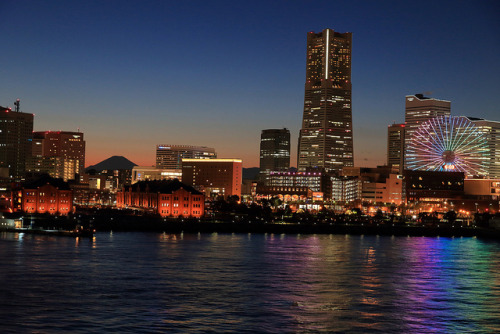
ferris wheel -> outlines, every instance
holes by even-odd
[[[407,145],[406,159],[407,163],[407,169],[413,170],[434,171],[453,171],[464,172],[466,176],[484,176],[488,174],[487,169],[489,161],[489,150],[487,141],[484,133],[479,129],[466,117],[441,116],[431,119],[421,124],[411,137],[410,141]]]

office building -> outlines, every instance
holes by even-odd
[[[361,197],[361,182],[360,178],[353,176],[346,177],[342,176],[331,176],[332,189],[332,193],[331,198],[336,204],[344,204],[351,203],[357,200]],[[341,206],[339,209],[342,210]]]
[[[18,181],[24,178],[26,170],[26,161],[31,156],[33,124],[34,115],[29,113],[20,112],[19,107],[19,99],[15,103],[16,107],[14,111],[9,108],[0,107],[0,178],[7,182],[12,181]]]
[[[203,146],[175,145],[156,145],[156,168],[161,169],[182,169],[182,159],[213,159],[217,157],[215,150],[216,149]]]
[[[486,165],[487,173],[488,177],[492,179],[500,179],[500,121],[491,121],[479,118],[467,117],[476,127],[479,131],[483,133],[486,139],[488,150],[488,164]]]
[[[262,179],[272,171],[284,172],[290,168],[290,131],[285,128],[283,129],[270,129],[262,130],[260,146],[260,174]]]
[[[387,166],[379,166],[375,167],[347,167],[342,170],[342,174],[344,178],[356,178],[359,182],[359,199],[362,201],[374,203],[391,203],[397,205],[402,203],[403,195],[402,197],[403,188],[402,175],[394,171],[393,167]]]
[[[256,190],[257,194],[257,198],[265,198],[278,197],[286,202],[310,199],[317,201],[321,201],[330,199],[332,191],[330,178],[323,170],[315,169],[309,169],[304,172],[270,172],[267,178],[266,184],[258,184]]]
[[[151,181],[156,180],[160,180],[177,179],[182,180],[182,169],[162,169],[153,167],[143,166],[134,166],[132,169],[132,174],[131,183],[134,184],[140,181],[144,181],[149,180]]]
[[[404,150],[405,128],[405,124],[393,124],[388,127],[388,133],[387,156],[387,165],[392,167],[392,171],[402,174],[403,170],[404,158]]]
[[[414,95],[410,95],[405,97],[405,144],[404,170],[408,162],[408,156],[407,158],[408,148],[411,144],[412,138],[413,135],[420,125],[431,119],[441,116],[450,116],[451,110],[451,101],[442,100],[426,97],[422,94],[416,94]]]
[[[305,86],[303,121],[299,136],[298,159],[298,171],[305,171],[308,167],[316,168],[324,168],[327,172],[334,171],[339,171],[345,166],[353,166],[353,143],[351,97],[351,51],[352,33],[338,33],[331,29],[325,29],[318,33],[308,32],[307,39],[306,79]]]
[[[225,198],[236,195],[241,198],[242,174],[242,160],[238,159],[182,159],[182,182],[193,187],[203,193],[210,198],[221,196]]]
[[[53,131],[33,132],[33,141],[32,156],[29,165],[30,172],[39,173],[47,173],[55,178],[61,178],[65,181],[72,180],[80,180],[83,176],[85,165],[85,144],[83,132]]]

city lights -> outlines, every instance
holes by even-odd
[[[482,132],[478,130],[476,126],[465,117],[452,117],[444,116],[431,119],[419,126],[413,135],[411,142],[408,146],[407,157],[407,168],[413,170],[440,171],[458,171],[463,172],[468,176],[483,176],[487,175],[487,169],[489,161],[487,141]]]

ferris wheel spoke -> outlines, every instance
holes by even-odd
[[[478,175],[487,175],[487,166],[490,161],[489,152],[489,148],[485,137],[485,133],[481,131],[467,118],[463,116],[458,117],[446,116],[441,116],[429,120],[421,124],[414,133],[407,151],[409,169],[424,170],[452,170],[464,172],[467,176]],[[449,164],[451,168],[444,168]]]

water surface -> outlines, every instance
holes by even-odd
[[[98,233],[93,240],[2,232],[0,238],[0,333],[101,333],[105,332],[128,333],[221,333],[225,332],[300,333],[322,332],[327,333],[500,333],[500,243],[472,238],[444,238],[320,235],[204,234]]]

